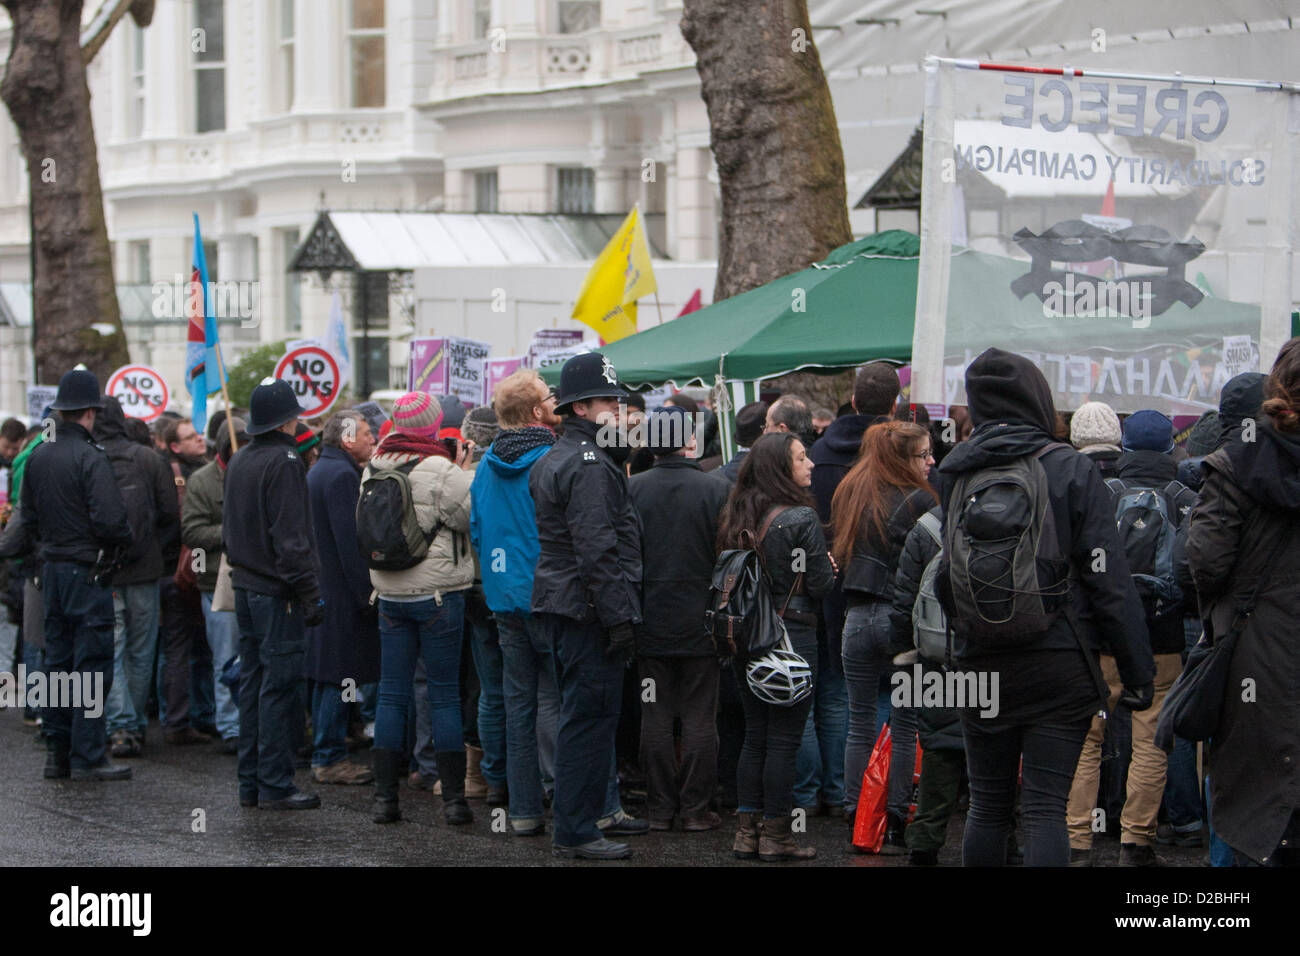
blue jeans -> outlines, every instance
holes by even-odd
[[[882,676],[891,672],[893,667],[889,650],[891,631],[889,619],[890,603],[883,600],[872,600],[866,603],[853,605],[846,613],[842,642],[843,668],[848,709],[848,722],[844,761],[845,807],[852,809],[856,808],[863,777],[876,737],[878,691]],[[894,795],[891,778],[891,803]]]
[[[212,611],[212,592],[202,592],[201,596],[207,642],[211,651],[213,676],[215,711],[215,725],[223,741],[239,737],[239,713],[238,702],[228,687],[218,679],[226,663],[238,655],[238,626],[234,611]]]
[[[377,711],[378,682],[371,682],[359,686],[360,704],[359,709],[362,722],[369,724],[375,722]]]
[[[490,787],[498,788],[506,785],[508,766],[506,720],[503,690],[503,661],[497,626],[492,620],[483,622],[471,620],[471,651],[480,686],[477,719],[478,732],[483,755],[480,764],[481,773]]]
[[[115,619],[114,636],[114,680],[107,707],[107,731],[111,734],[122,730],[143,735],[147,725],[147,709],[154,656],[158,639],[159,611],[159,593],[157,582],[113,587]]]
[[[541,620],[528,615],[496,614],[502,663],[502,685],[506,721],[507,771],[510,806],[509,815],[512,820],[536,820],[543,816],[543,779],[547,769],[553,772],[555,738],[559,707],[554,654]],[[549,752],[550,766],[544,771],[541,758]]]
[[[347,758],[346,740],[348,720],[348,704],[342,700],[343,688],[338,684],[316,682],[312,687],[311,698],[312,727],[314,736],[312,767],[328,767]]]
[[[819,796],[824,804],[833,807],[843,806],[845,800],[844,763],[848,721],[845,680],[841,661],[833,661],[828,654],[817,676],[813,711],[808,718],[796,760],[795,802],[797,806],[815,806]]]
[[[1164,792],[1164,801],[1170,825],[1178,833],[1197,833],[1202,826],[1201,795],[1197,775],[1196,744],[1175,736],[1174,749],[1168,756],[1166,785]],[[1185,634],[1184,665],[1188,653],[1198,640],[1202,632],[1200,619],[1186,618],[1184,622]]]
[[[412,758],[418,771],[422,776],[432,780],[439,780],[439,775],[433,738],[429,702],[429,691],[424,659],[417,655],[415,661],[413,685],[413,720],[408,722],[408,726],[413,725],[413,737]],[[378,684],[375,684],[376,712],[378,699]]]
[[[235,588],[236,614],[240,636],[240,659],[238,780],[240,797],[271,801],[292,796],[297,790],[294,784],[295,759],[292,724],[295,719],[301,722],[299,692],[305,660],[306,642],[302,608],[289,600]]]
[[[1076,768],[1090,725],[1090,718],[1070,723],[1045,723],[990,730],[981,724],[980,718],[961,713],[970,785],[970,805],[963,841],[963,866],[1005,866],[1009,839],[1013,832],[1017,785],[1017,770],[1021,770],[1021,816],[1026,866],[1068,866],[1070,854],[1066,807]]]
[[[57,754],[67,754],[73,769],[90,769],[107,763],[105,705],[112,688],[114,608],[111,589],[90,583],[90,567],[73,562],[47,561],[42,570],[42,593],[44,602],[45,666],[47,675],[78,675],[81,699],[61,699],[42,709],[43,731],[49,748]]]
[[[461,751],[464,746],[460,711],[459,674],[464,611],[464,595],[458,592],[444,593],[440,602],[434,597],[414,602],[379,600],[379,619],[381,642],[381,668],[374,744],[376,748],[403,752],[407,738],[408,718],[411,710],[416,654],[424,658],[430,706],[433,742],[438,752]]]
[[[598,622],[584,623],[549,613],[540,617],[557,662],[556,669],[561,704],[555,756],[554,844],[572,848],[601,838],[596,822],[610,808],[614,753],[614,737],[620,712],[624,664],[605,655],[606,636]]]

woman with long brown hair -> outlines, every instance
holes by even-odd
[[[833,555],[844,571],[842,585],[847,605],[842,649],[849,715],[845,757],[846,815],[851,821],[875,737],[878,690],[881,676],[891,670],[893,655],[910,648],[893,646],[890,619],[894,577],[906,537],[921,515],[937,502],[927,480],[933,460],[929,431],[914,423],[891,421],[874,425],[864,434],[858,460],[840,484],[832,500]],[[904,709],[895,715],[890,734],[895,738],[892,764],[899,772],[891,773],[884,854],[904,853],[903,833],[913,772],[916,727],[914,714]]]
[[[1214,832],[1236,852],[1238,865],[1300,865],[1300,760],[1293,756],[1300,733],[1300,652],[1295,617],[1300,601],[1300,336],[1284,344],[1264,385],[1264,400],[1259,418],[1223,423],[1249,439],[1230,442],[1206,457],[1202,466],[1205,476],[1200,501],[1191,513],[1187,552],[1208,639],[1223,639],[1234,625],[1234,619],[1245,609],[1244,627],[1232,657],[1219,724],[1211,742],[1209,792]],[[1249,696],[1233,691],[1249,679],[1256,692]]]
[[[810,492],[812,464],[801,441],[791,432],[773,432],[757,440],[743,462],[721,518],[718,542],[719,550],[748,547],[751,536],[758,551],[775,607],[786,607],[783,617],[792,650],[804,659],[816,681],[818,600],[832,589],[835,571]],[[791,832],[796,755],[812,703],[811,693],[791,705],[767,702],[755,694],[744,673],[736,673],[745,717],[745,735],[737,771],[738,829],[733,849],[738,858],[758,856],[766,861],[812,858],[816,849],[798,847]]]

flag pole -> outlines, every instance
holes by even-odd
[[[218,372],[220,376],[221,392],[226,412],[226,423],[231,443],[231,455],[238,450],[238,443],[233,427],[233,412],[228,395],[226,377],[220,343],[219,340],[215,346],[218,364]]]
[[[659,324],[662,325],[663,321],[662,311],[659,298],[657,292],[657,287],[654,293],[656,307],[658,314]]]

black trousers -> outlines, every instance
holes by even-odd
[[[649,818],[668,822],[679,813],[684,820],[704,817],[716,786],[718,739],[715,716],[717,707],[720,669],[716,656],[698,657],[640,657],[640,763],[647,780],[647,807]],[[681,719],[681,756],[678,764],[674,739],[674,724]]]
[[[192,659],[211,667],[211,651],[206,638],[206,632],[199,591],[185,592],[178,589],[170,577],[160,579],[160,643],[164,657],[163,692],[166,702],[165,731],[181,730],[190,725],[190,690]]]

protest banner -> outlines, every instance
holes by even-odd
[[[486,375],[486,364],[490,349],[490,343],[460,338],[448,338],[446,342],[447,362],[447,373],[446,394],[457,396],[467,407],[482,404]]]
[[[482,404],[491,404],[495,390],[500,381],[508,377],[520,368],[524,360],[522,356],[489,358],[486,364],[486,372],[482,400]]]
[[[302,417],[308,419],[315,418],[325,414],[337,400],[340,392],[340,371],[336,360],[328,350],[319,344],[312,344],[289,350],[278,362],[273,373],[275,378],[287,381],[293,387],[303,413]]]
[[[433,394],[445,394],[447,377],[445,338],[415,338],[409,342],[407,387],[409,391],[421,391]]]
[[[117,399],[125,415],[151,424],[160,417],[168,404],[170,393],[166,380],[158,370],[144,365],[126,365],[114,371],[107,382],[105,393]]]
[[[1013,350],[1033,360],[1044,371],[1059,411],[1098,399],[1125,413],[1154,405],[1174,414],[1194,414],[1216,406],[1221,385],[1238,372],[1268,368],[1290,329],[1292,167],[1299,130],[1286,122],[1293,93],[1276,84],[1001,65],[929,57],[926,61],[920,273],[918,279],[911,402],[965,404],[964,368],[991,345]]]

